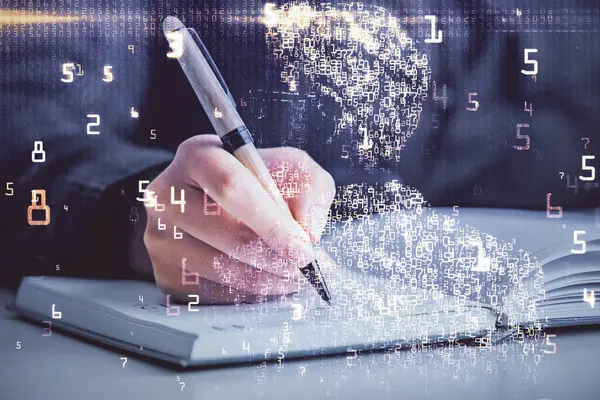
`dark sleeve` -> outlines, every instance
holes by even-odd
[[[1,283],[15,284],[23,275],[60,274],[76,276],[94,273],[110,275],[126,267],[125,246],[128,241],[127,214],[123,215],[137,194],[137,180],[147,174],[152,175],[166,166],[173,156],[172,152],[134,143],[140,122],[129,115],[132,106],[142,113],[148,77],[148,56],[138,44],[135,54],[129,53],[127,45],[115,40],[95,39],[81,32],[77,43],[71,35],[44,39],[42,24],[14,31],[4,43],[1,71],[0,102],[0,181],[4,187],[0,216],[4,229],[0,246],[4,259],[0,269]],[[48,225],[31,225],[28,221],[28,207],[32,205],[32,190],[44,190],[50,216]],[[67,61],[83,66],[83,76],[75,76],[72,83],[61,82],[62,66]],[[38,163],[31,160],[35,141],[42,141],[46,161]],[[96,120],[87,114],[100,114],[100,125],[91,129],[100,131],[99,135],[88,135],[87,124]],[[104,68],[112,65],[113,81],[103,82]],[[33,213],[34,220],[45,218],[47,211],[40,210]]]
[[[600,62],[598,43],[600,37],[591,27],[590,3],[573,5],[563,0],[550,5],[538,0],[531,2],[520,1],[508,8],[508,1],[494,2],[494,6],[475,11],[474,5],[440,17],[440,27],[445,35],[441,44],[427,45],[432,73],[431,82],[436,84],[436,99],[430,89],[430,98],[425,102],[419,130],[408,142],[402,153],[400,171],[406,183],[419,189],[427,200],[436,205],[514,207],[546,209],[546,194],[551,192],[551,203],[565,208],[597,207],[600,194],[598,173],[600,168]],[[578,177],[591,175],[590,171],[582,171],[582,155],[597,157],[585,162],[596,169],[596,182],[581,182]],[[525,64],[524,49],[538,49],[528,57],[538,63],[538,72],[535,77],[523,74],[520,70],[533,71],[532,63]],[[517,138],[517,125],[521,134],[530,137],[528,147],[525,137]],[[469,92],[479,104],[475,112],[475,102],[469,103]],[[516,15],[515,7],[521,9],[521,16]]]

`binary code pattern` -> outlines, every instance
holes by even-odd
[[[429,85],[428,57],[418,52],[412,41],[400,27],[398,20],[382,7],[367,8],[361,3],[350,3],[319,11],[307,6],[287,4],[278,9],[266,5],[264,22],[270,29],[267,33],[267,43],[271,46],[275,61],[282,70],[281,77],[287,83],[289,91],[296,92],[299,85],[309,92],[333,98],[339,111],[328,110],[336,119],[336,127],[332,136],[348,135],[355,139],[356,146],[345,150],[340,157],[348,157],[348,151],[357,152],[366,169],[377,167],[378,160],[397,160],[406,140],[413,134],[418,125],[422,109],[421,104],[426,98]]]

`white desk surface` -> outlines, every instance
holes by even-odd
[[[202,370],[175,370],[83,341],[56,331],[46,338],[44,327],[21,320],[5,309],[5,304],[13,299],[10,292],[0,289],[0,399],[12,400],[29,399],[126,400],[217,399],[404,399],[461,399],[596,400],[600,398],[600,375],[597,370],[600,357],[600,329],[555,332],[556,354],[542,354],[537,364],[532,356],[522,356],[527,349],[522,343],[509,342],[505,347],[479,348],[454,347],[360,355],[354,359],[343,357],[283,362],[280,368],[276,363],[263,366],[258,364],[229,368]],[[123,355],[128,357],[124,367]],[[19,340],[22,349],[16,349]]]

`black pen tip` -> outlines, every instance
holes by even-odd
[[[303,274],[311,284],[317,291],[322,299],[326,302],[331,306],[331,296],[329,290],[320,270],[317,260],[314,260],[306,266],[300,269]]]

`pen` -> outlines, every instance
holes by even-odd
[[[272,177],[254,145],[252,136],[239,115],[232,97],[222,77],[197,33],[191,28],[186,28],[180,20],[172,16],[167,16],[163,22],[163,31],[176,55],[177,59],[217,134],[220,138],[225,149],[235,156],[257,179],[274,200],[289,213],[293,220],[291,212]],[[309,264],[299,269],[317,291],[323,300],[331,306],[331,296],[324,280],[317,260],[313,259]]]

